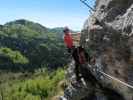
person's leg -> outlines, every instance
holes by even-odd
[[[76,80],[79,81],[80,81],[79,70],[79,66],[80,68],[79,64],[75,63],[75,68]]]
[[[71,53],[71,48],[67,48],[68,53]]]
[[[79,66],[80,68],[79,59],[77,48],[76,47],[73,51],[72,55],[75,62],[75,69],[74,69],[76,76],[76,80],[79,81],[80,80],[79,73]]]
[[[74,48],[72,54],[72,56],[75,62],[78,63],[79,63],[79,57],[77,48]]]
[[[90,57],[86,51],[84,51],[85,56],[86,60],[86,62],[89,62],[90,61]]]

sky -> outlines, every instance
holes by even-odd
[[[68,26],[69,27],[74,30],[81,30],[83,26],[83,24],[88,17],[89,15],[89,10],[85,5],[80,2],[80,0],[0,0],[0,24],[5,24],[6,22],[13,21],[19,19],[24,19],[39,23],[49,28],[60,27]],[[92,6],[94,5],[95,0],[90,0],[89,4]]]

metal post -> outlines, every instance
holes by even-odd
[[[93,11],[95,11],[86,1],[88,0],[79,0],[84,4],[90,9]]]

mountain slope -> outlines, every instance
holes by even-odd
[[[62,38],[62,29],[64,28],[60,28],[50,29],[45,27],[37,23],[36,23],[22,19],[21,19],[19,20],[18,20],[6,23],[5,25],[1,25],[0,28],[0,51],[3,47],[5,48],[13,50],[18,51],[29,60],[29,63],[27,64],[16,64],[13,62],[7,63],[3,63],[5,62],[0,63],[0,68],[5,69],[19,70],[26,69],[31,70],[42,66],[46,66],[54,68],[61,66],[63,66],[67,62],[64,54],[65,50],[65,49]],[[0,61],[1,60],[4,58],[0,57]]]

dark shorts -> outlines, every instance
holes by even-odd
[[[72,48],[67,48],[68,53],[72,53]]]

